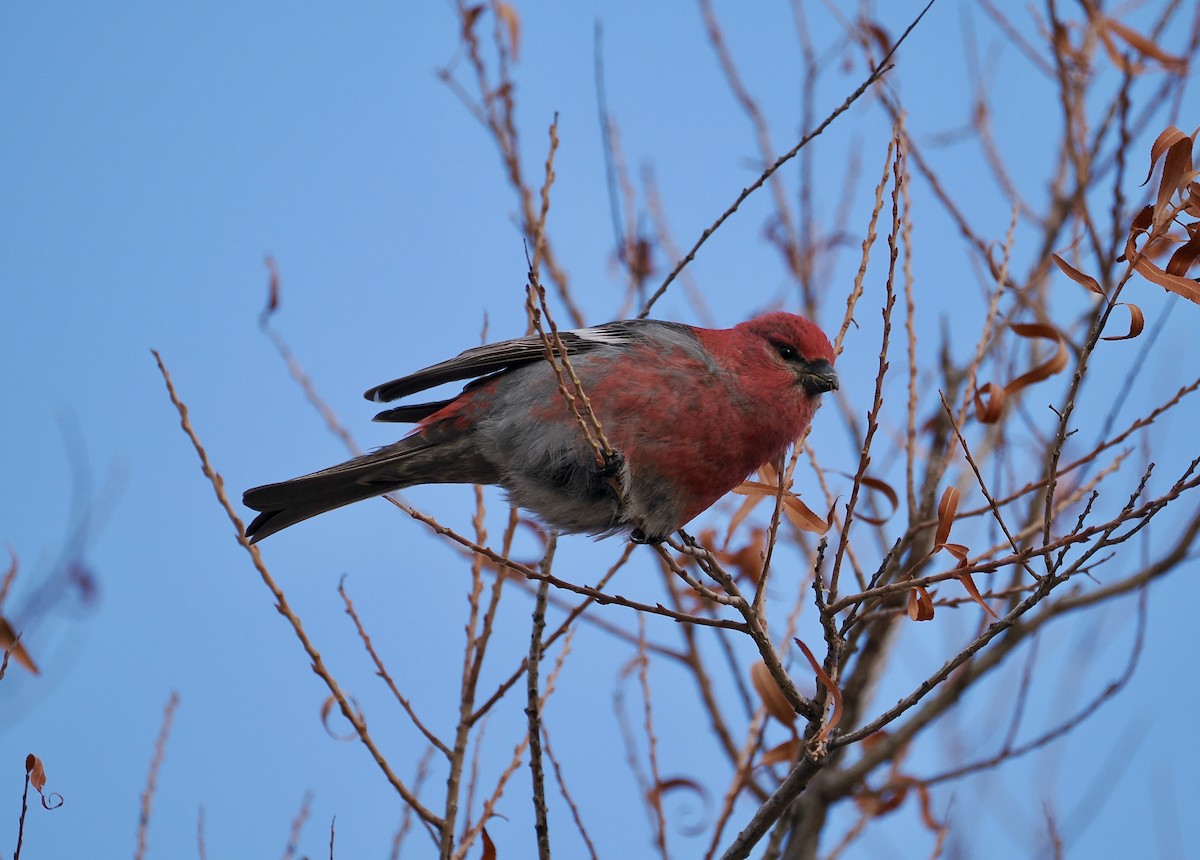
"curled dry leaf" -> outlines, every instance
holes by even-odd
[[[823,519],[804,504],[796,494],[785,491],[783,503],[784,507],[783,513],[796,527],[806,531],[814,531],[823,534],[828,530],[832,521],[832,507],[829,515]],[[783,480],[783,476],[772,462],[761,466],[758,473],[762,478],[763,482],[772,488],[772,496],[776,495],[775,490]],[[785,489],[790,490],[790,482]]]
[[[998,620],[999,617],[983,599],[970,573],[964,573],[955,578],[962,584],[970,597],[980,606],[984,609],[986,613],[994,619]]]
[[[938,508],[938,522],[936,531],[934,552],[945,550],[957,560],[957,567],[965,567],[968,560],[969,548],[964,545],[947,542],[960,499],[960,492],[954,487],[948,486],[944,492]],[[970,573],[963,573],[957,577],[974,601],[980,605],[991,617],[998,618],[995,612],[986,604],[976,586]],[[933,616],[932,600],[929,598],[928,618],[919,617],[923,611],[920,596],[915,593],[921,587],[917,587],[909,592],[908,607],[909,616],[915,620],[927,620]],[[924,596],[928,598],[927,591]]]
[[[1002,415],[1008,397],[1063,370],[1068,365],[1069,355],[1064,338],[1058,329],[1048,323],[1012,323],[1009,327],[1017,335],[1025,338],[1053,340],[1057,345],[1055,353],[1046,361],[1001,387],[989,382],[977,389],[974,399],[977,420],[984,424],[996,423]]]
[[[1091,276],[1087,275],[1065,261],[1062,257],[1055,253],[1050,255],[1061,271],[1074,281],[1100,297],[1104,297],[1104,293],[1097,280]]]
[[[0,615],[0,650],[6,653],[19,664],[30,672],[36,675],[40,674],[39,670],[20,641],[13,627],[4,617]]]
[[[481,835],[483,846],[481,860],[496,860],[497,854],[495,846],[487,832],[486,827],[481,829]]]
[[[1171,201],[1177,192],[1182,192],[1195,177],[1192,165],[1192,155],[1193,139],[1190,135],[1179,138],[1173,138],[1173,142],[1167,147],[1163,161],[1163,166],[1155,203],[1153,223],[1155,227],[1165,227],[1170,221],[1173,215]]]
[[[40,794],[44,788],[46,781],[46,777],[43,764],[39,757],[33,754],[28,754],[26,761],[26,772],[29,778],[31,784]]]
[[[758,661],[751,666],[751,680],[768,713],[778,721],[789,727],[794,725],[796,718],[796,713],[788,703],[786,698],[763,661]]]
[[[1118,306],[1123,306],[1128,308],[1130,313],[1130,326],[1128,332],[1123,335],[1104,336],[1100,339],[1108,341],[1117,341],[1135,338],[1143,332],[1145,323],[1143,312],[1138,305],[1130,303],[1118,303]]]
[[[1173,272],[1169,272],[1158,266],[1153,260],[1149,251],[1151,245],[1164,238],[1164,233],[1152,231],[1155,207],[1148,205],[1137,214],[1131,223],[1130,233],[1126,246],[1125,252],[1120,259],[1130,261],[1134,270],[1151,282],[1200,305],[1200,281],[1187,277],[1179,271],[1186,256],[1181,256],[1178,260],[1173,256],[1168,265],[1172,267]],[[1143,235],[1147,236],[1146,246],[1139,250],[1137,246],[1138,239]],[[1193,230],[1196,225],[1192,224],[1187,227]]]
[[[918,793],[920,804],[922,821],[928,829],[940,835],[946,830],[947,825],[937,820],[933,813],[931,794],[926,785],[915,780],[913,784]]]
[[[822,518],[806,506],[798,496],[790,494],[784,498],[784,513],[789,522],[798,529],[822,535],[829,531],[832,515]]]
[[[937,527],[935,533],[933,553],[944,550],[956,558],[960,567],[966,564],[969,549],[964,545],[947,542],[955,518],[960,497],[960,492],[954,486],[947,486],[939,503]]]
[[[520,48],[520,20],[515,7],[505,2],[495,2],[493,7],[497,16],[507,31],[510,52],[514,61],[519,60]]]
[[[1182,244],[1172,255],[1165,268],[1166,274],[1176,276],[1185,276],[1200,256],[1200,222],[1192,224],[1186,226],[1192,237]]]
[[[347,734],[338,734],[331,725],[330,720],[336,704],[336,700],[333,695],[329,695],[324,701],[320,711],[320,715],[323,726],[328,734],[336,740],[343,741],[347,741],[352,740],[357,737],[357,733],[353,731]]]
[[[860,18],[859,26],[879,52],[877,59],[887,55],[893,43],[890,35],[886,29],[877,22]]]
[[[865,476],[860,481],[861,485],[875,491],[882,493],[890,504],[891,509],[885,516],[877,517],[870,517],[857,513],[858,518],[864,522],[873,525],[882,525],[895,514],[899,506],[899,498],[897,492],[889,483],[872,477]]]
[[[727,548],[732,540],[734,534],[746,520],[764,497],[760,494],[746,494],[745,498],[734,513],[730,516],[728,525],[722,546]],[[705,546],[713,546],[713,543],[706,543]]]
[[[1118,38],[1140,55],[1156,61],[1166,70],[1179,74],[1186,73],[1187,63],[1183,57],[1167,53],[1152,40],[1113,18],[1097,13],[1095,19],[1099,36],[1111,60],[1120,68],[1134,74],[1139,73],[1142,69],[1141,64],[1129,62],[1125,52],[1116,45],[1114,37]]]
[[[1105,295],[1096,279],[1082,272],[1071,265],[1057,254],[1052,254],[1052,259],[1060,269],[1070,278],[1093,293],[1104,299]],[[1140,335],[1144,328],[1144,315],[1140,307],[1136,304],[1120,302],[1116,306],[1123,306],[1128,308],[1130,313],[1130,327],[1126,334],[1117,336],[1113,335],[1103,336],[1101,340],[1116,341],[1134,338]]]
[[[965,545],[954,543],[942,543],[935,548],[938,550],[944,550],[955,558],[959,567],[966,565],[969,552],[969,548]]]
[[[932,620],[934,616],[934,607],[931,595],[923,586],[913,586],[909,591],[907,602],[907,613],[912,621],[925,621]]]
[[[26,774],[29,784],[33,786],[40,796],[43,809],[52,810],[64,805],[64,798],[58,793],[44,794],[44,788],[47,781],[43,763],[39,757],[33,754],[28,754],[25,763]]]
[[[759,762],[759,766],[769,766],[777,764],[789,764],[795,761],[800,749],[800,741],[798,737],[792,738],[764,752]]]
[[[692,822],[683,828],[683,832],[688,835],[696,835],[707,830],[711,807],[710,797],[704,786],[694,779],[683,777],[674,777],[660,780],[657,785],[648,791],[650,803],[660,807],[662,799],[667,793],[682,791],[690,792],[699,798],[703,811],[699,821]]]
[[[829,522],[818,515],[806,506],[795,493],[785,492],[783,498],[783,513],[794,526],[802,530],[823,534],[829,530]],[[764,498],[775,498],[778,492],[778,486],[756,481],[746,481],[733,489],[734,493],[760,500]]]
[[[935,549],[947,542],[956,513],[960,495],[959,491],[954,486],[947,486],[939,502],[938,511],[938,521],[934,539]]]
[[[1150,281],[1195,303],[1200,303],[1200,281],[1186,275],[1200,256],[1200,222],[1182,223],[1186,238],[1172,235],[1171,230],[1183,213],[1200,218],[1200,187],[1196,182],[1197,172],[1194,168],[1192,154],[1196,135],[1187,135],[1174,126],[1170,126],[1158,136],[1151,149],[1147,182],[1159,161],[1163,164],[1155,201],[1138,212],[1131,221],[1125,252],[1120,259],[1129,261],[1134,270]],[[1153,261],[1162,244],[1181,244],[1163,269]],[[1140,250],[1137,242],[1144,236],[1146,240]]]
[[[798,638],[793,639],[804,654],[820,682],[828,691],[833,708],[829,716],[811,742],[815,747],[822,744],[840,721],[843,711],[843,700],[840,691],[835,683],[815,657],[809,648]]]
[[[723,567],[733,569],[735,581],[757,584],[762,571],[766,540],[766,528],[756,526],[751,529],[748,541],[735,550],[727,548],[728,543],[722,548],[717,548],[716,530],[711,528],[702,529],[698,536],[698,542],[703,546],[712,548],[709,551]],[[679,554],[675,560],[681,567],[696,566],[696,558],[689,554]],[[698,597],[689,587],[683,586],[680,592]]]
[[[1155,164],[1169,149],[1191,139],[1183,131],[1174,126],[1169,126],[1160,133],[1152,145],[1150,156],[1150,164],[1146,177],[1140,185],[1145,185],[1152,176]]]

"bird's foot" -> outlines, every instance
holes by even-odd
[[[600,473],[603,478],[619,478],[625,465],[625,459],[622,453],[618,451],[606,451],[602,453],[604,463],[600,466]]]
[[[639,528],[634,529],[630,534],[630,541],[636,544],[655,545],[662,543],[666,538],[666,536],[648,536],[643,529]]]

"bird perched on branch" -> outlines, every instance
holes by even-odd
[[[762,465],[776,458],[806,429],[823,394],[838,387],[830,341],[811,321],[793,314],[773,311],[723,331],[650,320],[620,321],[560,334],[561,343],[593,413],[577,399],[575,416],[559,386],[575,391],[571,376],[547,361],[545,342],[537,335],[471,348],[453,358],[365,392],[370,401],[389,402],[452,381],[473,379],[457,396],[442,401],[398,406],[378,413],[376,421],[416,423],[416,428],[400,441],[319,472],[245,491],[243,503],[260,513],[245,530],[253,542],[327,510],[417,484],[436,483],[494,484],[506,489],[509,499],[561,532],[600,535],[627,533],[637,542],[658,543],[696,517]]]

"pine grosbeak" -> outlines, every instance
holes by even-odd
[[[765,463],[781,455],[809,423],[823,393],[838,388],[832,348],[824,334],[806,318],[773,311],[723,331],[650,320],[619,321],[561,334],[562,342],[615,455],[603,468],[561,393],[538,335],[468,349],[458,356],[365,392],[368,399],[384,403],[455,380],[473,379],[459,395],[443,401],[399,406],[377,414],[378,422],[416,422],[416,429],[400,441],[313,474],[248,490],[243,503],[260,513],[246,529],[253,542],[312,516],[360,500],[423,483],[497,484],[506,490],[511,501],[562,532],[601,535],[632,532],[635,542],[659,542],[687,523]]]

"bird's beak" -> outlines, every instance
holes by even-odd
[[[800,380],[808,393],[813,396],[826,392],[839,389],[839,382],[837,374],[830,362],[823,360],[817,360],[809,363]]]

